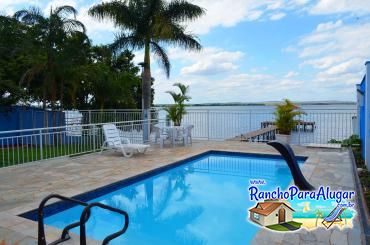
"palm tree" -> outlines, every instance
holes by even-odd
[[[132,0],[120,1],[116,0],[108,3],[102,3],[92,7],[89,11],[90,15],[99,19],[109,19],[113,21],[116,27],[120,28],[121,33],[117,35],[112,47],[115,50],[120,50],[130,48],[137,50],[144,49],[144,57],[142,78],[143,82],[142,89],[144,119],[150,119],[151,95],[151,80],[152,82],[150,63],[151,65],[150,56],[151,50],[157,56],[166,73],[169,78],[171,65],[167,54],[164,45],[172,45],[182,47],[186,49],[200,50],[201,46],[194,35],[186,32],[182,23],[186,21],[193,21],[201,16],[206,12],[200,7],[190,3],[185,0],[174,0],[170,1],[162,0]],[[146,132],[144,130],[144,141],[149,139],[148,130],[145,126]]]
[[[36,38],[35,39],[40,42],[40,48],[45,54],[45,59],[42,59],[32,67],[26,71],[21,80],[21,83],[26,82],[30,83],[35,77],[41,75],[44,77],[43,86],[43,107],[46,108],[47,92],[49,92],[51,105],[54,108],[57,98],[57,81],[62,72],[58,72],[58,67],[56,63],[56,57],[62,48],[64,43],[68,37],[77,32],[85,33],[85,27],[81,22],[76,19],[77,10],[70,6],[66,5],[55,8],[54,11],[51,7],[49,17],[44,17],[38,8],[33,8],[21,10],[16,12],[13,17],[18,20],[27,25],[33,27],[37,30]],[[63,84],[61,84],[61,91],[63,91]],[[73,14],[73,19],[68,17]]]
[[[322,220],[323,216],[323,212],[319,209],[318,208],[315,212],[316,218],[316,228],[318,224],[318,219],[321,218]]]

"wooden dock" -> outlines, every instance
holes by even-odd
[[[274,125],[273,125],[253,131],[242,134],[231,139],[228,140],[236,141],[255,142],[255,141],[260,142],[265,142],[276,139],[275,138],[276,131],[277,127]]]
[[[300,131],[298,130],[305,132],[313,132],[316,126],[315,127],[315,122],[311,122],[299,120],[294,130],[295,131]],[[261,123],[261,129],[265,128],[269,126],[275,126],[275,121],[264,121],[262,122]]]

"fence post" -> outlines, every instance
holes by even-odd
[[[40,160],[43,160],[43,150],[42,135],[42,131],[40,128],[39,132],[39,136],[40,144],[39,142],[40,146]]]
[[[299,115],[298,128],[298,145],[301,145],[301,133],[299,132],[301,132],[300,128],[301,130],[301,115]]]
[[[210,112],[208,108],[207,113],[207,139],[210,140],[210,125],[209,116],[209,112]]]
[[[95,152],[96,150],[96,128],[94,124],[93,126],[90,127],[92,127],[93,135],[93,148]]]
[[[91,110],[88,111],[89,117],[89,124],[91,124]]]

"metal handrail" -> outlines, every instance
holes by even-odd
[[[46,245],[45,233],[44,224],[44,217],[43,210],[47,202],[48,201],[53,198],[56,198],[64,201],[68,201],[76,204],[84,206],[88,206],[88,204],[84,202],[57,194],[51,194],[43,199],[40,204],[38,208],[38,244],[41,245]],[[66,226],[63,230],[61,237],[61,238],[51,243],[50,244],[50,245],[54,245],[65,241],[70,239],[70,237],[68,231],[71,229],[80,225],[80,222],[76,222]],[[90,216],[90,212],[85,212],[84,214],[87,221]]]
[[[125,220],[125,222],[123,228],[117,232],[114,233],[108,236],[103,240],[102,245],[105,245],[115,238],[125,233],[128,227],[129,223],[129,217],[127,213],[127,212],[98,202],[94,202],[96,203],[92,203],[85,207],[81,215],[80,220],[80,245],[86,245],[86,230],[85,225],[89,218],[89,213],[91,208],[94,207],[98,207],[114,212],[118,213],[124,216]]]

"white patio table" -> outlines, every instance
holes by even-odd
[[[163,129],[166,130],[168,133],[168,135],[171,141],[172,146],[174,147],[177,139],[184,134],[184,129],[186,129],[182,126],[167,126]]]

